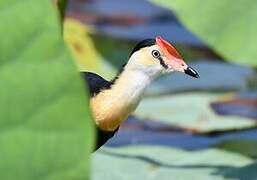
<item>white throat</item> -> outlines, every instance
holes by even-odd
[[[126,69],[126,67],[115,82],[110,89],[100,92],[96,97],[92,98],[90,102],[93,113],[94,118],[96,121],[96,123],[102,130],[111,131],[115,130],[121,123],[123,121],[127,119],[130,114],[134,111],[142,97],[144,91],[147,86],[152,81],[151,77],[145,73],[138,70]]]
[[[125,69],[120,75],[113,86],[113,90],[117,92],[117,98],[121,98],[121,97],[128,101],[127,103],[131,103],[137,105],[143,94],[146,87],[151,83],[152,79],[148,75],[143,72],[136,70],[130,70]]]

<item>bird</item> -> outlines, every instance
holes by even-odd
[[[186,64],[182,57],[171,43],[160,36],[158,36],[153,39],[145,39],[136,44],[129,57],[128,61],[114,78],[110,81],[108,81],[99,75],[92,72],[81,72],[84,79],[89,90],[90,97],[89,104],[97,132],[97,140],[94,152],[108,141],[118,130],[121,123],[126,120],[129,116],[137,107],[143,95],[146,88],[156,77],[176,71],[182,72],[195,78],[199,78],[200,77],[196,70]]]

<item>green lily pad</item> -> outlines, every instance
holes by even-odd
[[[205,180],[223,180],[227,179],[224,175],[228,176],[234,172],[245,166],[248,166],[253,163],[253,160],[244,156],[220,150],[214,149],[192,152],[177,149],[155,146],[129,146],[131,147],[115,148],[103,148],[93,155],[92,180],[108,179],[121,179],[125,180],[140,179],[157,179],[166,180],[175,179],[186,180],[190,179]],[[248,174],[237,174],[247,178]],[[257,169],[251,169],[254,173]],[[234,177],[235,180],[238,178]]]
[[[257,5],[255,0],[239,1],[236,3],[233,1],[221,1],[211,0],[207,1],[197,0],[153,0],[156,4],[164,6],[173,10],[184,25],[208,44],[215,50],[229,61],[256,66],[257,64],[256,58],[257,56],[257,43],[256,45],[257,38],[256,34],[257,28]]]
[[[167,123],[199,133],[206,133],[216,131],[224,131],[231,130],[248,128],[256,126],[256,121],[246,118],[234,116],[225,116],[217,115],[210,107],[210,103],[219,99],[227,97],[225,95],[221,95],[209,93],[187,93],[184,94],[169,96],[154,97],[144,98],[135,112],[136,116],[143,119],[156,120],[162,121]]]
[[[1,156],[0,167],[0,179],[9,180],[17,179],[22,180],[39,179],[72,179],[79,178],[86,179],[88,176],[88,171],[89,167],[88,163],[89,155],[93,147],[93,128],[87,105],[87,97],[85,91],[84,85],[68,51],[64,45],[61,35],[61,31],[58,14],[52,1],[16,0],[2,0],[0,4],[1,10],[0,19],[3,24],[0,28],[1,39],[0,44],[0,80],[1,84],[0,93],[0,152]],[[84,165],[79,167],[83,159]]]

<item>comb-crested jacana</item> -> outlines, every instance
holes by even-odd
[[[175,48],[170,43],[159,36],[154,39],[146,39],[138,43],[133,50],[127,63],[118,75],[112,81],[108,81],[96,74],[89,72],[83,72],[83,76],[87,83],[91,97],[90,100],[90,106],[97,129],[98,135],[96,149],[100,147],[116,133],[121,123],[128,118],[129,115],[134,111],[138,104],[146,87],[158,76],[162,74],[167,74],[174,71],[178,71],[183,72],[195,78],[199,78],[198,73],[184,62],[182,58]]]

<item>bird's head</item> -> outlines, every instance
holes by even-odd
[[[129,61],[127,65],[129,69],[137,69],[146,73],[151,76],[156,76],[163,73],[169,73],[175,71],[177,71],[185,73],[195,78],[199,78],[199,76],[197,72],[192,68],[186,64],[181,56],[178,52],[170,43],[159,36],[154,39],[147,39],[142,41],[136,45],[131,54],[130,60]]]

